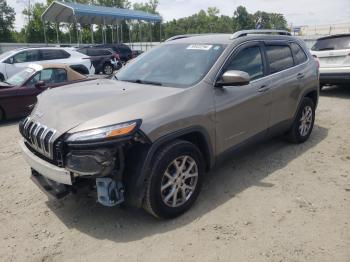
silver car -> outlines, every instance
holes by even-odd
[[[117,73],[113,79],[101,79],[70,85],[42,93],[30,116],[20,123],[19,128],[23,138],[21,146],[25,158],[31,167],[33,180],[43,191],[56,198],[60,198],[87,185],[96,190],[97,201],[106,206],[115,206],[122,203],[132,206],[143,207],[152,215],[162,218],[173,218],[183,213],[193,205],[200,191],[204,173],[213,167],[222,157],[246,144],[277,134],[286,135],[293,143],[302,143],[307,140],[312,132],[319,93],[319,74],[317,64],[303,43],[284,32],[276,31],[243,31],[233,34],[188,36],[168,41],[137,58]]]

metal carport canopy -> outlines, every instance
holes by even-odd
[[[142,20],[152,22],[160,22],[162,18],[158,15],[152,14],[146,12],[127,9],[108,7],[91,5],[87,5],[75,3],[63,3],[58,1],[54,1],[44,12],[42,15],[42,21],[74,23],[77,22],[83,24],[114,24],[118,20]]]

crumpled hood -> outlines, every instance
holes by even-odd
[[[98,79],[91,81],[78,83],[48,90],[38,96],[38,102],[31,115],[34,120],[44,125],[57,131],[56,136],[57,137],[70,130],[73,132],[95,128],[119,123],[137,119],[143,119],[157,112],[158,107],[161,103],[162,108],[169,98],[181,93],[185,89],[159,86],[145,85],[105,79]]]

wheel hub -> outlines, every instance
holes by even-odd
[[[173,161],[169,165],[163,175],[161,183],[161,194],[163,202],[168,206],[173,207],[177,207],[182,205],[187,202],[193,193],[196,187],[198,179],[198,169],[197,165],[195,161],[192,157],[188,156],[182,156],[177,158]]]

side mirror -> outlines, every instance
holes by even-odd
[[[46,85],[44,81],[40,80],[42,81],[37,81],[39,82],[35,83],[35,87],[40,90],[41,90],[45,89]]]
[[[14,59],[15,58],[11,57],[7,59],[3,62],[9,64],[13,64],[14,63]]]
[[[225,86],[240,86],[249,84],[250,80],[250,77],[248,73],[242,71],[232,70],[228,70],[222,75],[221,79],[217,81],[216,86],[220,87]]]

